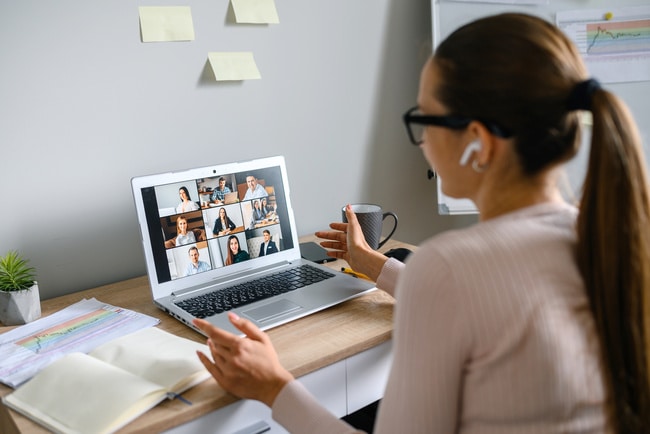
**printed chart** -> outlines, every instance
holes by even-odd
[[[607,21],[566,24],[563,29],[575,42],[583,55],[591,56],[610,55],[627,56],[637,54],[650,53],[650,19],[642,20],[616,21]]]
[[[0,382],[12,387],[16,387],[26,381],[48,364],[66,354],[73,352],[88,352],[100,345],[111,340],[138,330],[158,324],[159,320],[150,316],[100,302],[95,299],[81,301],[53,314],[0,335]]]
[[[582,11],[565,11],[557,14],[557,24],[577,45],[590,71],[591,75],[603,82],[626,82],[650,80],[650,7],[629,7],[611,11],[600,10]]]
[[[121,313],[122,309],[117,308],[111,309],[110,307],[95,310],[91,312],[61,323],[49,328],[16,341],[15,344],[18,345],[35,353],[40,354],[50,351],[63,351],[70,346],[74,347],[75,343],[84,342],[92,338],[94,334],[105,333],[112,328],[121,324],[125,319]]]
[[[598,55],[632,55],[636,53],[650,53],[650,19],[645,20],[637,20],[617,22],[610,22],[590,23],[585,26],[586,28],[585,46],[580,48],[589,56]]]

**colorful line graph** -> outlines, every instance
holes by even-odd
[[[638,20],[590,23],[586,25],[586,47],[585,52],[589,55],[629,54],[643,52],[650,52],[650,19]]]
[[[118,311],[99,309],[74,319],[62,323],[16,342],[16,344],[21,346],[36,353],[43,352],[50,348],[58,348],[65,347],[66,343],[86,339],[99,329],[104,330],[122,319]]]
[[[16,387],[29,379],[42,368],[65,354],[73,352],[88,352],[102,344],[140,329],[153,326],[160,322],[157,318],[97,301],[96,299],[84,299],[59,311],[0,335],[0,382],[12,387]]]
[[[596,78],[603,83],[619,83],[645,81],[650,80],[650,3],[642,6],[634,6],[591,9],[578,8],[580,9],[557,11],[556,16],[556,22],[558,26],[576,45],[585,62],[591,76]]]

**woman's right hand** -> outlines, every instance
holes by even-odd
[[[332,231],[318,231],[314,234],[319,238],[326,239],[319,244],[328,250],[328,256],[345,260],[353,270],[364,274],[376,281],[387,258],[382,254],[372,249],[365,240],[362,230],[357,219],[356,215],[349,204],[346,207],[346,217],[349,223],[334,222],[329,225]]]
[[[241,337],[216,327],[207,321],[199,319],[194,319],[193,324],[202,330],[204,334],[208,336],[207,342],[209,355],[197,350],[197,355],[202,363],[223,389],[241,398],[256,399],[271,407],[280,391],[295,378],[281,364],[269,336],[248,320],[240,317],[233,312],[229,312],[228,317],[231,323],[246,336]]]

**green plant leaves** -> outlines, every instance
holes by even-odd
[[[7,291],[15,291],[27,289],[33,285],[35,278],[35,269],[28,265],[28,261],[20,256],[17,251],[9,251],[6,255],[0,258],[0,290]]]

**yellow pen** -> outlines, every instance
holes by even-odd
[[[349,268],[343,267],[342,266],[341,270],[343,273],[352,275],[353,276],[357,278],[360,278],[372,281],[373,280],[364,274],[356,272]]]

